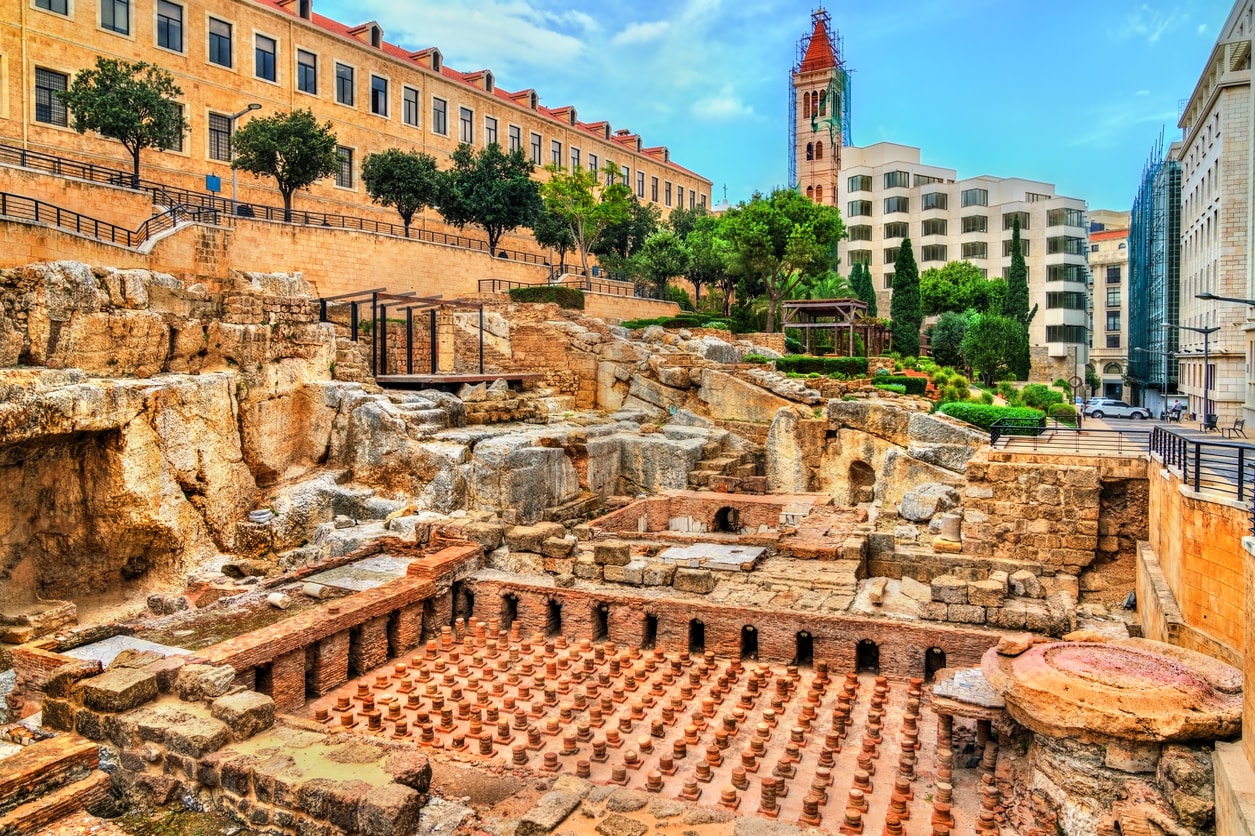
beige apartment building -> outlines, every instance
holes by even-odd
[[[1119,399],[1125,398],[1125,377],[1128,367],[1128,295],[1127,288],[1129,255],[1128,248],[1130,213],[1106,210],[1095,210],[1088,213],[1091,224],[1089,261],[1092,278],[1091,342],[1088,362],[1102,380],[1097,395]]]
[[[892,294],[893,266],[902,240],[910,237],[920,272],[956,260],[968,260],[990,278],[1003,277],[1010,265],[1010,248],[1014,218],[1019,217],[1031,302],[1040,307],[1029,328],[1033,354],[1032,380],[1045,380],[1082,375],[1089,360],[1089,233],[1085,201],[1057,195],[1052,184],[1022,179],[985,176],[959,179],[955,170],[922,164],[920,148],[879,142],[868,147],[846,147],[838,183],[839,202],[849,235],[839,248],[843,266],[861,262],[870,266],[881,310],[888,311]]]
[[[340,173],[297,195],[296,208],[397,220],[394,211],[371,205],[359,177],[366,155],[393,147],[425,151],[444,161],[461,142],[481,147],[496,141],[505,150],[522,149],[535,164],[598,169],[610,163],[638,198],[667,209],[710,204],[710,181],[672,161],[667,147],[650,144],[628,128],[615,129],[599,115],[585,122],[572,106],[546,107],[535,89],[502,89],[490,68],[465,73],[446,66],[438,47],[408,48],[386,41],[384,27],[374,20],[350,26],[315,13],[312,0],[107,0],[0,0],[0,143],[126,169],[130,159],[118,142],[76,133],[55,92],[66,88],[78,71],[93,66],[97,56],[154,63],[170,71],[183,91],[182,104],[191,128],[177,149],[143,152],[141,176],[187,189],[205,190],[207,175],[218,178],[224,193],[230,189],[231,133],[249,119],[295,109],[311,109],[320,121],[331,121],[340,145]],[[267,179],[239,176],[239,201],[280,206],[279,194]],[[530,245],[530,236],[520,235],[508,246]],[[430,212],[422,224],[439,227],[439,218]]]
[[[1245,303],[1197,299],[1199,293],[1255,301],[1255,249],[1252,245],[1255,216],[1255,97],[1252,87],[1252,32],[1255,27],[1255,0],[1239,0],[1231,10],[1178,123],[1184,135],[1178,158],[1181,164],[1180,389],[1189,399],[1191,410],[1201,415],[1205,398],[1223,427],[1241,418],[1255,419],[1255,308]]]

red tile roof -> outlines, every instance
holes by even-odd
[[[836,68],[837,62],[823,18],[817,18],[808,48],[799,68],[799,72],[809,72]]]
[[[1129,237],[1129,229],[1114,229],[1110,230],[1102,230],[1089,233],[1091,242],[1097,242],[1115,240]]]

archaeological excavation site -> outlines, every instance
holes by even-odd
[[[1213,503],[1182,483],[1182,469],[1143,443],[1092,450],[1005,439],[936,412],[930,397],[894,393],[863,379],[789,376],[776,370],[784,336],[654,326],[632,330],[580,311],[487,293],[450,302],[376,292],[320,299],[301,275],[242,273],[201,285],[156,272],[61,261],[0,271],[0,834],[173,832],[133,826],[195,816],[208,833],[330,834],[794,834],[1173,834],[1228,833],[1222,754],[1240,749],[1246,612],[1218,587],[1240,588],[1249,502]],[[1221,539],[1232,541],[1210,565],[1183,570],[1184,558]],[[892,357],[870,357],[868,375],[895,367]]]

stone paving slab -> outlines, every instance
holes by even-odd
[[[306,577],[305,581],[358,592],[379,587],[384,584],[405,576],[411,560],[387,555],[377,555]]]
[[[60,652],[64,655],[83,660],[98,660],[106,667],[113,662],[116,657],[125,650],[152,651],[166,655],[185,655],[190,652],[182,648],[165,645],[139,638],[120,635]]]
[[[705,543],[697,543],[686,546],[672,546],[660,552],[656,559],[680,566],[725,571],[751,571],[766,549],[762,547]]]

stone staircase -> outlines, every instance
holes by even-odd
[[[337,333],[335,340],[335,358],[332,376],[336,381],[367,383],[373,384],[374,380],[370,370],[368,359],[368,347],[365,341],[356,342],[350,339],[347,333],[343,335]]]
[[[76,735],[65,734],[26,746],[19,752],[4,759],[0,775],[0,836],[22,836],[29,834],[50,832],[51,825],[65,816],[100,805],[109,796],[110,776],[99,770],[99,746]]]
[[[765,478],[761,461],[761,453],[730,451],[725,441],[710,441],[703,448],[703,458],[695,464],[688,477],[690,489],[735,493],[765,493]]]

